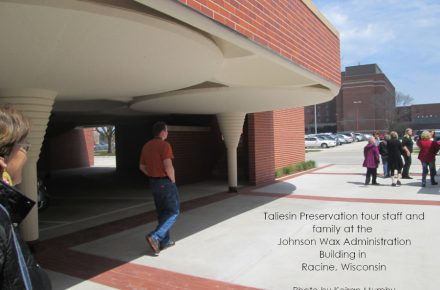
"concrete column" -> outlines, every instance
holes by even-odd
[[[49,119],[53,105],[56,96],[56,92],[52,91],[37,89],[0,89],[0,104],[10,104],[23,113],[26,117],[30,119],[31,125],[30,133],[27,139],[31,144],[30,150],[27,152],[28,159],[23,170],[23,178],[22,183],[18,186],[21,191],[34,201],[38,202],[37,185],[37,170],[36,166]],[[25,241],[35,241],[39,239],[38,216],[38,209],[35,205],[21,225],[21,230]]]
[[[243,128],[246,113],[240,112],[235,112],[233,113],[225,113],[217,114],[217,117],[220,129],[223,135],[227,151],[228,170],[228,174],[229,192],[237,192],[238,179],[237,172],[237,148]]]

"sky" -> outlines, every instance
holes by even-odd
[[[336,28],[340,32],[341,50],[341,70],[345,70],[345,67],[354,65],[376,63],[386,75],[398,92],[409,95],[414,99],[412,104],[440,103],[440,0],[311,0],[320,11]]]

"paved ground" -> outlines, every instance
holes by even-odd
[[[318,162],[318,169],[288,177],[263,187],[242,187],[239,194],[224,193],[224,182],[209,182],[179,187],[182,198],[182,213],[173,231],[177,245],[164,251],[157,257],[153,256],[144,239],[144,235],[155,226],[154,206],[142,179],[122,188],[117,186],[115,172],[107,168],[96,168],[86,171],[60,174],[59,192],[50,208],[41,214],[41,237],[44,241],[37,247],[37,259],[49,270],[55,289],[243,289],[247,288],[308,290],[315,289],[349,290],[353,289],[372,290],[377,288],[405,290],[437,290],[439,284],[440,232],[437,222],[440,218],[440,186],[419,187],[421,167],[415,156],[411,172],[416,179],[402,181],[402,187],[391,187],[390,179],[379,178],[380,186],[365,186],[362,164],[362,148],[366,143],[358,143],[307,154],[307,158]],[[341,240],[341,245],[321,245],[322,239]],[[73,184],[92,181],[93,185],[80,190]],[[369,245],[353,245],[355,238],[359,241],[369,241]],[[350,268],[350,263],[356,267],[354,271],[344,270],[342,264]],[[326,217],[325,221],[309,220],[313,217]],[[370,242],[381,242],[392,243],[387,245],[374,245]],[[342,245],[348,237],[351,245]],[[300,240],[313,245],[299,245]],[[292,219],[279,219],[283,215]]]

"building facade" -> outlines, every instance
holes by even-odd
[[[316,113],[317,132],[323,132],[329,131],[336,132],[350,131],[365,132],[384,131],[388,130],[395,120],[395,88],[382,71],[377,64],[370,64],[347,67],[341,74],[342,84],[339,94],[332,100],[328,102],[316,105]],[[314,131],[315,125],[314,106],[305,107],[305,128],[306,134]]]
[[[440,103],[433,103],[431,104],[420,104],[408,106],[400,107],[397,108],[397,112],[398,122],[403,127],[410,127],[416,130],[427,129],[440,129]]]

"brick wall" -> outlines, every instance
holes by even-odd
[[[90,131],[82,129],[73,129],[65,133],[56,136],[50,139],[49,162],[50,169],[60,169],[84,167],[88,167],[92,165],[93,155],[93,137]]]
[[[304,109],[302,108],[286,109],[260,113],[248,114],[247,119],[248,124],[249,168],[249,183],[257,185],[275,180],[275,170],[282,167],[304,161],[305,160],[304,139]]]
[[[87,153],[88,162],[89,166],[93,166],[94,164],[94,146],[95,142],[94,137],[94,129],[92,128],[87,128],[83,129],[83,132],[85,140]]]
[[[201,13],[217,22],[234,30],[251,40],[269,49],[312,72],[340,85],[340,51],[339,38],[300,0],[280,0],[276,1],[262,0],[183,0],[176,0]]]
[[[305,161],[304,138],[304,110],[301,106],[301,108],[286,109],[282,110],[277,110],[273,112],[274,134],[274,145],[275,165],[275,169],[277,169],[293,164]]]
[[[175,168],[176,182],[180,184],[202,181],[205,180],[211,176],[214,168],[219,160],[223,155],[224,146],[219,134],[211,131],[204,132],[178,131],[170,131],[167,140],[172,146],[175,158],[173,164]]]
[[[273,111],[267,112],[249,114],[247,115],[248,121],[248,129],[249,171],[249,183],[256,185],[275,180],[274,179],[275,158],[274,149],[274,136]]]

